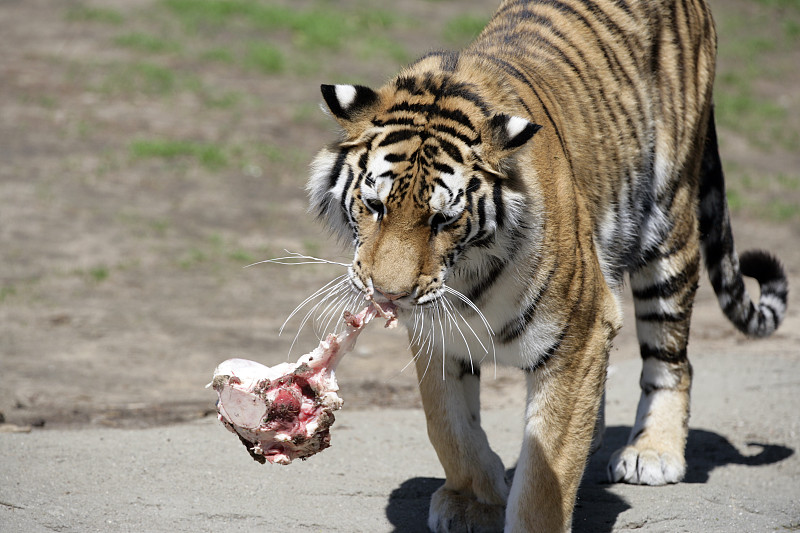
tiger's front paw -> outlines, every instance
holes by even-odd
[[[432,496],[428,524],[431,531],[435,533],[453,533],[457,532],[486,533],[502,532],[504,528],[505,505],[483,503],[471,496],[441,486]]]
[[[634,444],[619,449],[611,456],[608,466],[608,474],[610,482],[623,482],[633,484],[652,485],[656,486],[680,482],[684,477],[686,470],[686,464],[682,453],[667,451],[661,451],[650,448],[639,448]]]

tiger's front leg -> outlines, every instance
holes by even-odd
[[[430,506],[428,525],[432,532],[498,532],[504,529],[505,506],[509,490],[502,461],[490,448],[486,435],[480,425],[479,400],[479,368],[475,366],[473,375],[471,366],[448,356],[443,363],[441,355],[422,353],[415,359],[429,438],[446,473],[446,483],[433,494]]]
[[[576,335],[576,339],[589,338],[582,346],[572,346],[558,351],[550,360],[526,373],[528,390],[523,443],[508,501],[505,528],[506,533],[543,533],[568,532],[571,528],[573,510],[580,482],[592,444],[597,425],[603,422],[598,417],[602,400],[607,366],[607,353],[612,334],[608,328],[599,328],[587,335]]]

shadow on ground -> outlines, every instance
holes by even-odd
[[[613,451],[626,444],[631,427],[617,426],[607,428],[602,448],[590,458],[580,489],[573,519],[573,532],[607,533],[612,531],[618,516],[631,507],[624,499],[612,492],[606,476],[606,466]],[[779,445],[756,443],[747,443],[752,447],[757,447],[761,450],[754,455],[744,455],[723,436],[706,430],[692,429],[689,434],[686,453],[689,466],[684,483],[704,483],[708,481],[711,472],[718,467],[733,465],[757,466],[773,464],[784,460],[794,454],[794,449]],[[429,500],[434,491],[445,482],[442,478],[418,477],[407,480],[391,492],[386,510],[387,517],[394,526],[396,533],[426,532]],[[514,469],[508,469],[507,479],[513,479]]]

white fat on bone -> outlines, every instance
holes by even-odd
[[[296,458],[304,459],[330,446],[330,428],[335,419],[332,412],[342,407],[343,401],[339,396],[335,370],[344,355],[353,349],[357,338],[368,322],[378,315],[387,320],[386,327],[395,327],[396,321],[393,306],[387,305],[383,308],[374,302],[357,314],[344,313],[345,330],[338,334],[330,334],[311,352],[304,355],[295,363],[283,363],[270,367],[246,359],[228,359],[215,369],[211,385],[218,394],[217,408],[220,421],[231,431],[237,434],[253,458],[262,463],[290,464]]]

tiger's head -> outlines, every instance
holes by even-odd
[[[541,127],[522,118],[493,110],[472,84],[454,82],[449,78],[430,74],[423,76],[404,75],[377,91],[358,85],[322,85],[322,94],[329,111],[342,128],[342,140],[322,150],[313,161],[309,188],[311,207],[347,241],[353,241],[356,253],[349,269],[350,282],[363,294],[393,301],[400,308],[427,304],[442,296],[444,284],[457,262],[472,249],[495,245],[498,234],[517,223],[525,201],[514,178],[514,155]]]

